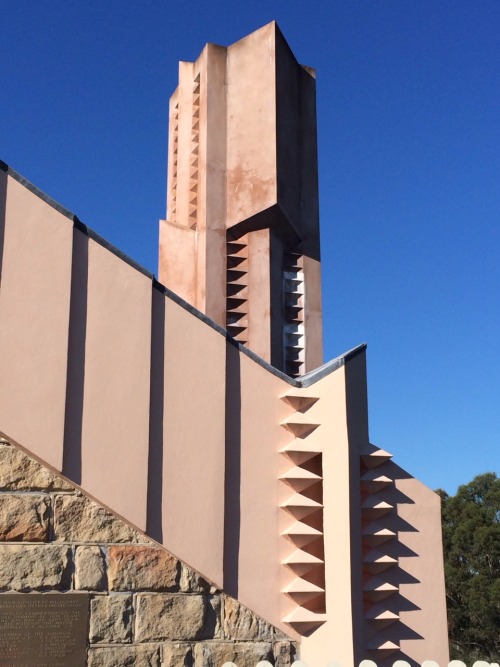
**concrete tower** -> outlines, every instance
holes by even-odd
[[[160,222],[159,279],[166,285],[230,332],[235,338],[277,368],[296,377],[322,364],[322,328],[318,204],[315,87],[314,71],[298,63],[274,21],[227,48],[208,43],[196,62],[180,62],[179,84],[170,101],[167,220]]]

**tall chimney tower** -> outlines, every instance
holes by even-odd
[[[208,43],[196,61],[179,63],[179,85],[170,100],[167,217],[160,225],[159,280],[226,329],[238,341],[290,376],[300,376],[322,364],[322,323],[318,203],[315,71],[298,63],[274,21],[227,48]]]

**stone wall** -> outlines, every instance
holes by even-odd
[[[11,592],[34,594],[53,592],[85,591],[90,593],[87,664],[91,667],[218,667],[227,661],[237,662],[238,667],[253,667],[258,660],[268,660],[277,667],[289,667],[295,655],[295,645],[278,630],[203,579],[200,575],[153,542],[4,439],[0,439],[0,594]]]

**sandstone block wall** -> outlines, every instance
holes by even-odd
[[[227,661],[237,662],[238,667],[253,667],[260,660],[268,660],[277,667],[288,667],[293,661],[297,647],[277,629],[213,586],[193,570],[78,490],[4,439],[0,438],[0,594],[19,592],[32,595],[54,592],[85,591],[90,593],[87,663],[89,667],[218,667]]]

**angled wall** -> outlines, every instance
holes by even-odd
[[[150,536],[217,586],[294,639],[301,640],[301,657],[309,661],[336,659],[348,665],[365,656],[378,660],[406,657],[416,661],[424,656],[447,662],[438,498],[390,460],[390,455],[368,442],[365,354],[363,345],[296,381],[288,377],[230,338],[226,331],[179,298],[4,164],[0,173],[1,253],[0,326],[0,431],[139,530]]]

